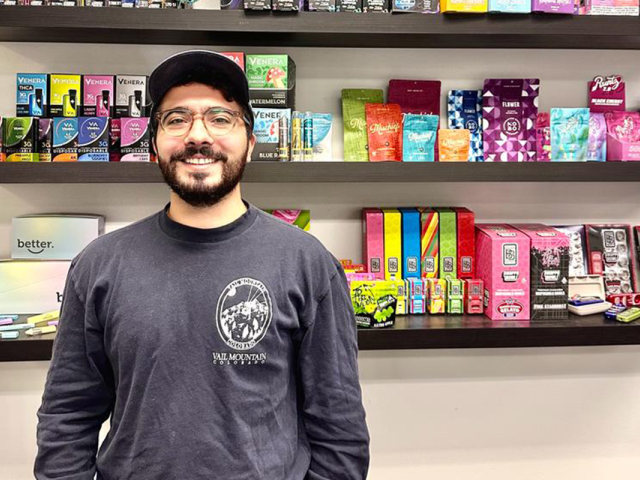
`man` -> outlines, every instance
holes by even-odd
[[[247,81],[241,69],[232,61],[212,52],[192,51],[172,56],[155,69],[149,80],[156,131],[154,143],[162,173],[171,190],[170,204],[157,214],[97,239],[73,260],[67,280],[60,323],[39,416],[36,479],[77,480],[121,480],[358,480],[366,478],[368,467],[368,437],[357,372],[355,324],[344,275],[338,263],[315,238],[264,213],[242,201],[239,182],[255,142]],[[109,417],[111,429],[97,454],[100,425]]]

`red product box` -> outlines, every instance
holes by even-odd
[[[219,52],[221,56],[222,55],[232,60],[241,67],[244,72],[245,70],[245,60],[244,53],[242,52]]]
[[[468,314],[483,314],[483,295],[484,285],[482,280],[478,279],[468,279],[464,281],[464,311]]]
[[[473,212],[466,208],[462,207],[455,207],[452,209],[456,212],[457,232],[457,279],[473,279],[475,275],[475,216]]]
[[[591,274],[603,275],[604,280],[606,295],[635,292],[639,290],[636,283],[635,272],[635,254],[631,226],[623,224],[604,224],[602,225],[585,225],[589,270]]]
[[[607,300],[613,304],[619,304],[624,305],[628,307],[635,306],[640,306],[640,293],[629,293],[627,294],[615,294],[607,296]]]

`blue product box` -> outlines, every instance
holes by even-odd
[[[16,77],[16,84],[17,88],[16,99],[16,115],[19,117],[27,116],[34,117],[46,117],[48,114],[48,95],[49,97],[48,86],[49,78],[48,74],[36,74],[30,73],[28,74],[18,73]]]
[[[109,161],[109,121],[108,117],[80,117],[78,123],[78,161],[98,161],[105,162]]]
[[[421,278],[421,267],[420,263],[421,253],[421,232],[420,213],[417,209],[409,208],[401,208],[400,211],[402,215],[402,238],[403,278]]]
[[[488,7],[489,5],[488,12],[514,13],[531,13],[531,0],[489,0]]]
[[[77,161],[78,155],[78,118],[71,118],[57,117],[53,119],[53,135],[52,158],[54,162],[61,162]]]

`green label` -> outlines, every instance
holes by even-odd
[[[25,140],[32,127],[33,119],[29,117],[22,117],[18,118],[6,118],[4,124],[4,134],[5,148],[13,147]]]
[[[288,65],[288,55],[247,55],[246,74],[250,89],[287,89],[289,72]]]

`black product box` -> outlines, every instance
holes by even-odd
[[[300,0],[272,0],[272,10],[277,11],[299,11],[300,7]]]
[[[585,225],[586,232],[589,267],[590,273],[604,276],[606,295],[625,293],[631,293],[637,291],[634,275],[634,269],[635,255],[632,232],[629,225],[619,224],[610,225]]]
[[[359,13],[362,12],[362,4],[363,0],[336,0],[336,12],[355,12]]]
[[[122,7],[122,0],[108,0],[108,6],[111,7]]]
[[[244,10],[271,10],[272,6],[271,4],[271,0],[244,0]]]
[[[391,0],[391,11],[394,13],[438,13],[440,9],[440,0]]]
[[[253,161],[279,161],[279,143],[256,143],[251,156]]]
[[[327,11],[334,12],[336,9],[336,0],[305,0],[305,9],[308,11]]]
[[[120,150],[121,144],[121,119],[117,119],[113,118],[115,119],[111,119],[110,132],[110,136],[109,155],[110,161],[120,161],[121,154]]]
[[[363,4],[362,8],[363,12],[370,13],[368,12],[389,13],[390,11],[390,7],[389,0],[363,0]]]
[[[39,133],[37,143],[37,149],[39,156],[39,162],[52,162],[52,136],[53,128],[52,130],[53,119],[39,119],[38,124],[38,129]]]

